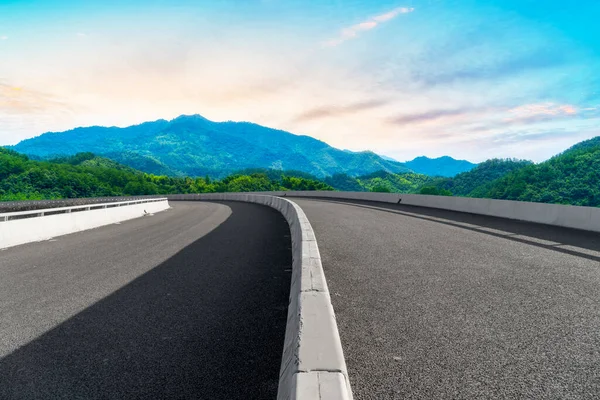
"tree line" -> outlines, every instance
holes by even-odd
[[[213,180],[208,177],[184,178],[147,174],[90,153],[81,153],[48,161],[31,160],[26,156],[4,148],[0,148],[0,200],[7,201],[116,196],[203,193],[294,190],[333,190],[332,187],[320,181],[300,176],[293,176],[282,174],[270,176],[262,172],[240,173],[231,175],[221,180]]]

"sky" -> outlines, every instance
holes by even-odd
[[[341,149],[370,150],[403,161],[422,155],[437,157],[444,155],[476,162],[495,157],[511,157],[542,161],[580,141],[600,135],[600,4],[598,0],[563,1],[511,0],[148,0],[140,1],[0,0],[0,145],[9,145],[48,131],[62,131],[82,125],[124,126],[186,114],[198,114],[215,121],[247,121],[314,137]]]

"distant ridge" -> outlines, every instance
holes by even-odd
[[[197,114],[193,115],[183,115],[169,121],[163,119],[122,128],[97,126],[76,128],[65,132],[51,132],[23,141],[12,147],[16,151],[29,155],[46,158],[72,155],[82,152],[91,152],[98,155],[108,157],[128,166],[150,173],[180,176],[202,176],[223,177],[235,171],[247,168],[268,168],[303,171],[320,178],[338,173],[356,176],[382,170],[395,173],[411,172],[409,168],[400,162],[387,160],[370,151],[360,152],[350,152],[337,149],[312,137],[297,135],[247,122],[213,122]]]
[[[448,156],[444,156],[437,158],[429,158],[424,156],[420,156],[410,161],[403,163],[414,172],[426,175],[433,176],[452,177],[458,174],[469,171],[476,167],[478,165],[465,160],[457,160]]]

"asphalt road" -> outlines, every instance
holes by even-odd
[[[0,399],[114,399],[131,398],[160,399],[275,399],[285,330],[290,281],[291,257],[289,228],[282,216],[271,208],[243,203],[194,203],[172,202],[172,209],[150,216],[58,238],[54,240],[13,247],[0,252]]]
[[[583,399],[600,398],[600,235],[571,230],[445,211],[372,203],[299,199],[293,199],[304,209],[315,231],[336,315],[355,399]]]

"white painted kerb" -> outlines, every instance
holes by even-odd
[[[5,248],[21,244],[50,239],[54,237],[94,228],[143,216],[162,211],[169,208],[168,200],[164,198],[152,199],[135,200],[120,202],[56,208],[5,213],[0,214],[0,248]]]

